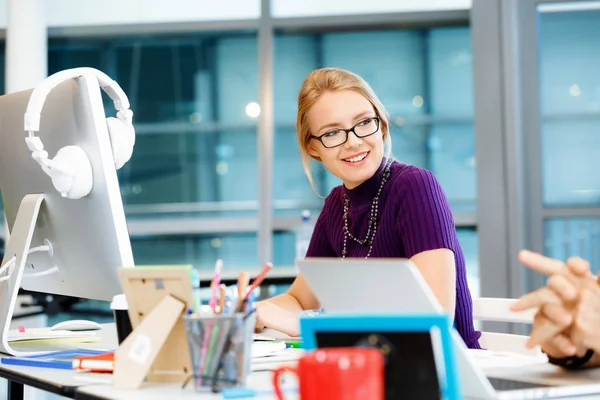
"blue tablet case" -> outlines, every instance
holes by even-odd
[[[386,398],[392,398],[401,392],[406,395],[411,390],[421,390],[419,398],[457,400],[462,398],[460,389],[458,373],[451,336],[452,323],[446,314],[409,314],[395,315],[389,314],[381,315],[345,314],[325,314],[318,316],[300,319],[300,330],[305,350],[328,347],[365,346],[378,347],[384,355],[386,382]]]

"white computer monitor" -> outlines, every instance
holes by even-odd
[[[108,133],[100,88],[94,76],[83,76],[76,79],[66,80],[51,91],[46,100],[41,115],[39,135],[51,158],[62,146],[77,145],[84,149],[91,162],[93,174],[93,188],[89,195],[76,200],[61,197],[46,174],[34,160],[25,140],[24,115],[32,89],[0,96],[0,188],[10,235],[6,243],[3,266],[27,247],[26,261],[21,271],[16,267],[7,269],[0,274],[0,302],[0,325],[5,336],[11,319],[18,288],[41,292],[108,301],[116,294],[122,293],[117,272],[119,267],[133,267],[134,263],[122,200]],[[30,219],[37,214],[34,224]],[[0,351],[11,352],[8,348]]]

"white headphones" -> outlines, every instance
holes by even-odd
[[[93,186],[93,176],[91,163],[86,153],[81,147],[72,145],[61,148],[53,159],[49,159],[41,141],[34,133],[39,131],[41,112],[46,98],[52,89],[64,81],[91,74],[97,79],[101,88],[113,100],[116,111],[117,118],[111,117],[106,118],[107,125],[116,169],[119,169],[131,158],[135,141],[135,132],[132,123],[133,112],[129,109],[130,105],[127,96],[118,84],[101,71],[91,68],[76,68],[58,72],[45,79],[40,85],[35,88],[30,97],[24,119],[24,128],[28,135],[25,140],[34,160],[41,166],[43,171],[51,177],[54,186],[62,196],[72,199],[79,199],[89,194]]]

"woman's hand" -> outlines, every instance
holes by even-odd
[[[266,301],[255,302],[256,313],[256,317],[255,332],[259,332],[266,327],[262,319],[261,311],[260,310],[263,305]]]
[[[596,331],[600,323],[600,288],[590,271],[589,263],[581,258],[575,257],[569,259],[566,264],[539,254],[528,252],[520,252],[519,259],[530,268],[550,276],[547,286],[525,295],[512,305],[511,310],[518,311],[539,307],[534,319],[533,328],[528,343],[529,348],[539,344],[550,357],[561,358],[575,355],[579,357],[583,356],[589,348],[600,352],[600,332]]]
[[[320,304],[314,295],[308,284],[302,275],[298,275],[287,292],[260,302],[256,302],[257,312],[257,318],[256,329],[270,328],[286,334],[293,337],[299,336],[299,317],[304,309],[315,309],[320,308]]]
[[[277,305],[268,300],[266,300],[255,303],[257,315],[257,320],[255,330],[259,331],[265,328],[270,328],[293,337],[299,336],[299,314],[290,311]]]

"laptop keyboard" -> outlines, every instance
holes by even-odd
[[[546,385],[538,383],[526,382],[511,380],[507,379],[495,378],[487,377],[494,389],[498,391],[504,391],[526,389],[552,387],[551,385]]]

